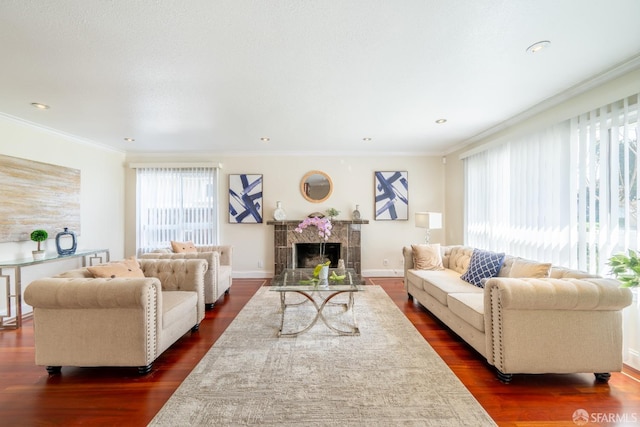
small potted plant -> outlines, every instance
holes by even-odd
[[[48,233],[45,230],[39,229],[33,231],[30,236],[30,239],[35,242],[37,242],[37,250],[32,251],[33,256],[34,260],[40,260],[44,259],[45,251],[41,249],[41,242],[45,241],[48,237]]]
[[[335,217],[337,217],[340,213],[341,212],[334,208],[330,208],[326,210],[327,216],[329,216],[330,220],[332,220],[333,221]]]

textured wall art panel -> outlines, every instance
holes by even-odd
[[[375,220],[408,220],[408,171],[377,171],[375,174]]]
[[[229,223],[263,223],[263,216],[262,212],[263,208],[263,176],[260,174],[229,174]]]
[[[2,197],[0,201],[0,242],[30,241],[30,233],[36,229],[45,229],[49,234],[50,239],[66,227],[80,235],[80,170],[7,156],[0,155],[0,193]]]

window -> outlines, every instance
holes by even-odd
[[[569,150],[569,123],[565,122],[549,129],[490,148],[465,158],[465,241],[467,245],[505,252],[515,256],[548,261],[561,265],[569,265],[571,252],[570,241]]]
[[[218,169],[213,167],[164,168],[160,167],[137,167],[137,213],[137,253],[141,254],[159,248],[169,247],[171,241],[190,241],[197,245],[216,245],[218,241],[218,194],[217,189]]]
[[[638,164],[638,95],[634,95],[578,116],[571,121],[572,143],[573,173],[577,181],[575,188],[577,209],[577,265],[580,269],[599,274],[608,274],[607,260],[612,254],[632,249],[640,249],[640,237],[638,233]]]
[[[465,157],[465,243],[470,245],[570,267],[605,276],[610,271],[606,263],[612,254],[632,249],[640,250],[640,234],[638,230],[638,188],[640,183],[638,147],[638,129],[639,103],[637,94],[586,113],[548,129],[495,146]]]

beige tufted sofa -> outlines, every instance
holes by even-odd
[[[36,360],[37,365],[46,366],[49,373],[59,373],[62,366],[94,367],[99,366],[136,366],[141,374],[149,372],[155,359],[177,340],[190,330],[196,331],[204,315],[204,276],[207,266],[205,260],[139,260],[145,278],[94,278],[87,268],[72,270],[54,277],[35,280],[28,285],[24,294],[25,302],[33,306]]]
[[[212,309],[215,303],[224,293],[228,294],[232,283],[232,255],[233,250],[232,246],[226,245],[221,245],[217,246],[196,246],[198,253],[175,253],[170,249],[157,249],[152,252],[140,255],[140,259],[203,259],[207,261],[208,267],[205,277],[205,304],[207,309]]]
[[[403,247],[405,287],[410,299],[415,299],[482,355],[497,369],[499,379],[508,384],[513,374],[572,373],[592,372],[598,381],[607,381],[612,371],[622,371],[622,309],[631,303],[632,295],[629,289],[621,288],[619,282],[560,267],[552,267],[548,278],[509,277],[514,261],[519,258],[507,255],[498,276],[487,281],[483,290],[459,278],[468,268],[473,248],[462,246],[445,246],[441,247],[443,270],[415,270],[412,246]]]

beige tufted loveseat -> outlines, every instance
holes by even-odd
[[[232,254],[233,250],[232,246],[226,245],[220,245],[218,246],[196,246],[197,253],[175,253],[170,249],[157,249],[152,252],[140,255],[140,259],[205,259],[209,265],[205,275],[205,305],[207,309],[212,309],[215,303],[224,293],[228,294],[232,283]]]
[[[24,294],[25,302],[33,306],[36,364],[47,367],[48,373],[59,373],[62,366],[94,367],[101,366],[136,366],[141,374],[149,372],[155,359],[177,340],[190,330],[196,331],[204,315],[204,276],[207,266],[205,260],[139,260],[145,278],[94,278],[87,268],[72,270],[53,277],[35,280],[28,285]]]
[[[497,277],[486,280],[484,288],[475,286],[459,278],[469,266],[473,248],[462,246],[442,246],[441,251],[443,270],[415,270],[412,246],[407,246],[403,248],[405,286],[410,299],[415,299],[482,355],[497,369],[499,380],[508,383],[514,374],[569,373],[594,372],[598,381],[608,381],[611,372],[622,370],[622,309],[631,303],[632,295],[629,289],[621,288],[619,282],[570,269],[550,266],[549,277],[540,278],[522,277],[510,277],[515,262],[536,263],[507,255]]]

